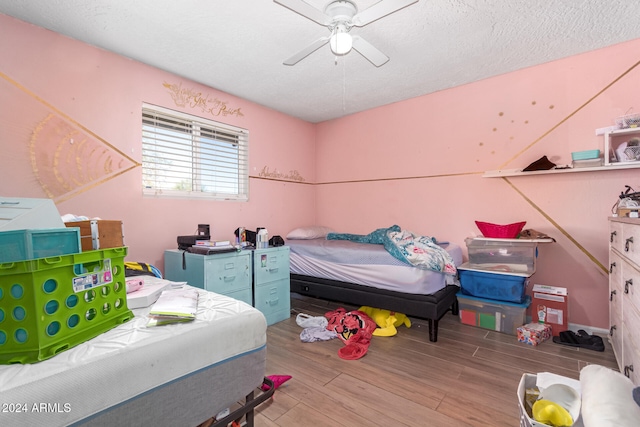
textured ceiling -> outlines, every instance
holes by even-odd
[[[378,69],[355,51],[336,59],[326,45],[294,66],[284,66],[282,62],[321,36],[329,35],[326,28],[270,0],[0,0],[0,12],[142,62],[310,122],[318,122],[433,92],[640,37],[640,5],[636,0],[423,0],[351,32],[364,38],[391,58]],[[329,0],[304,0],[322,11]],[[362,11],[378,0],[354,0]]]

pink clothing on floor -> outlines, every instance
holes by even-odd
[[[347,344],[337,353],[341,358],[349,360],[358,359],[365,355],[368,350],[373,331],[377,328],[375,323],[366,313],[356,310],[348,312],[343,308],[339,308],[334,311],[328,312],[325,315],[328,321],[327,329],[331,331],[335,331],[340,339]]]

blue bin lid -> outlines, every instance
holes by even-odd
[[[482,298],[466,295],[460,292],[456,294],[457,297],[461,297],[465,299],[496,304],[516,307],[523,308],[528,308],[531,303],[531,296],[525,295],[524,303],[516,303],[504,301]]]

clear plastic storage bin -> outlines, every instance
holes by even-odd
[[[520,304],[485,299],[464,295],[458,292],[457,296],[459,305],[459,315],[462,323],[513,335],[517,335],[517,328],[526,324],[526,311],[531,302],[531,298],[527,295],[524,302]]]
[[[531,276],[536,270],[537,244],[535,241],[518,241],[518,239],[499,239],[477,238],[468,238],[465,242],[468,248],[469,268],[510,273],[523,273]]]
[[[49,229],[32,229],[5,231],[0,231],[0,263],[7,263],[24,261],[32,259],[73,254],[81,251],[80,240],[80,235],[78,229],[58,228],[53,228]]]

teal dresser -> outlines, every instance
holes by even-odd
[[[289,260],[290,247],[286,246],[279,246],[252,250],[253,262],[253,278],[254,306],[264,314],[267,320],[267,324],[270,325],[289,318],[290,316],[290,283]]]
[[[192,286],[232,297],[252,305],[263,313],[269,325],[290,318],[290,286],[289,259],[290,247],[281,246],[237,252],[208,255],[193,254],[176,249],[166,250],[164,254],[165,269],[164,276],[167,280],[185,282]]]
[[[176,249],[166,250],[164,255],[165,269],[164,277],[168,280],[175,281],[186,281],[189,285],[232,297],[252,305],[252,286],[251,251],[245,251],[207,255],[193,254]]]

